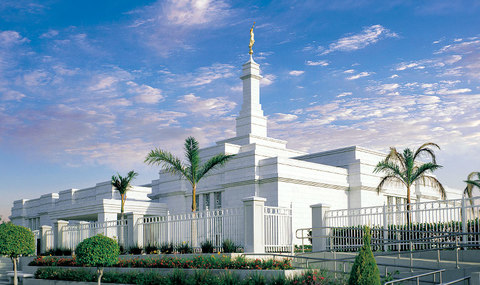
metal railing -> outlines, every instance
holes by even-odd
[[[292,239],[292,209],[290,208],[271,207],[265,206],[264,209],[264,230],[265,252],[292,252],[293,248]]]
[[[425,273],[419,274],[412,276],[404,278],[394,280],[383,283],[386,285],[394,284],[406,281],[415,280],[417,285],[421,284],[420,283],[420,278],[432,275],[433,277],[433,283],[437,282],[435,277],[437,273],[439,276],[439,281],[441,285],[442,283],[442,273],[446,270],[444,269],[439,269],[441,270],[437,270]]]
[[[224,240],[229,239],[239,246],[243,246],[244,242],[244,225],[243,208],[224,208],[181,214],[177,214],[162,216],[140,218],[137,224],[140,231],[143,231],[144,245],[160,245],[164,243],[168,243],[179,244],[188,242],[190,245],[198,250],[202,242],[207,241],[211,241],[216,249],[220,248]]]
[[[98,234],[102,234],[109,237],[117,240],[120,246],[126,247],[128,242],[128,235],[127,220],[126,219],[122,220],[117,220],[102,222],[90,222],[72,225],[64,226],[61,230],[61,245],[62,249],[66,249],[75,250],[76,246],[82,241],[87,238],[94,236]]]

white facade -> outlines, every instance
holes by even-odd
[[[266,198],[266,206],[291,207],[293,211],[293,230],[304,227],[311,227],[312,222],[310,205],[321,203],[330,205],[332,209],[356,208],[396,203],[402,203],[406,197],[406,190],[400,185],[392,185],[384,192],[377,195],[376,188],[382,175],[373,173],[374,166],[387,154],[356,146],[309,154],[299,151],[288,149],[286,141],[270,138],[267,134],[267,120],[263,113],[260,103],[260,67],[252,58],[243,67],[241,78],[243,82],[243,104],[236,123],[236,137],[217,142],[214,146],[202,149],[200,154],[203,161],[219,153],[236,155],[232,160],[200,181],[197,187],[197,204],[199,210],[218,208],[242,207],[242,198],[254,196]],[[119,212],[120,202],[118,193],[107,182],[88,189],[76,190],[72,189],[44,195],[37,199],[15,201],[11,218],[15,223],[25,225],[39,217],[39,224],[51,224],[53,220],[61,219],[74,220],[105,220],[114,219]],[[161,171],[158,179],[152,181],[151,187],[136,187],[128,192],[125,212],[132,212],[144,215],[165,215],[167,208],[172,214],[189,212],[191,206],[192,196],[190,184],[182,178]],[[427,187],[421,187],[417,185],[412,194],[412,202],[436,200],[440,199],[440,194]],[[447,199],[461,198],[461,191],[447,188]]]

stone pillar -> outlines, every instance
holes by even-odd
[[[62,231],[63,227],[64,227],[68,225],[68,222],[63,220],[58,220],[54,222],[54,228],[53,232],[54,236],[54,245],[55,249],[61,249],[66,247],[67,240],[64,240],[64,237]]]
[[[326,228],[325,212],[330,210],[331,205],[323,204],[319,204],[311,205],[312,211],[312,252],[327,250],[327,243],[328,239],[327,236],[329,233],[329,229]]]
[[[264,206],[266,199],[259,197],[253,196],[242,199],[244,206],[244,222],[245,226],[244,228],[245,232],[244,237],[244,249],[245,253],[265,253],[264,234]]]
[[[52,228],[51,226],[43,225],[42,227],[41,225],[40,232],[41,244],[40,251],[41,253],[45,253],[48,249],[47,248],[47,237],[46,232],[52,230]]]
[[[107,222],[112,221],[116,221],[117,219],[117,213],[110,213],[102,212],[104,213],[100,213],[97,215],[97,219],[98,223],[105,223],[102,228],[101,226],[100,229],[102,229],[94,234],[102,234],[108,237],[113,238],[115,238],[114,237],[118,239],[117,227],[112,226],[115,225],[112,223],[108,225],[110,227],[107,227]]]
[[[144,217],[144,215],[139,214],[135,214],[131,212],[132,213],[126,213],[127,225],[127,237],[126,248],[136,246],[143,248],[144,244],[143,237],[144,232],[143,229],[143,224],[139,223],[139,219]]]

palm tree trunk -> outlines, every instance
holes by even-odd
[[[195,212],[196,210],[196,185],[194,185],[196,184],[192,185],[192,212]]]
[[[407,218],[407,225],[411,224],[410,223],[410,205],[411,201],[410,196],[410,186],[411,185],[407,186],[407,214],[406,212]]]
[[[197,247],[197,222],[195,213],[196,209],[196,184],[193,184],[192,187],[192,214],[191,233],[191,245],[193,248]]]
[[[124,210],[125,198],[125,194],[121,194],[121,219],[120,228],[119,239],[119,243],[122,247],[123,245],[124,251],[126,248],[124,234]]]

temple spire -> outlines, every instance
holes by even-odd
[[[263,113],[260,102],[260,82],[261,78],[259,65],[253,59],[252,53],[253,55],[252,47],[254,42],[253,33],[253,25],[250,31],[251,36],[250,41],[250,60],[246,63],[242,65],[242,75],[240,78],[243,82],[243,100],[242,107],[236,122],[236,133],[237,137],[241,136],[252,135],[266,137],[267,135],[267,121]]]

